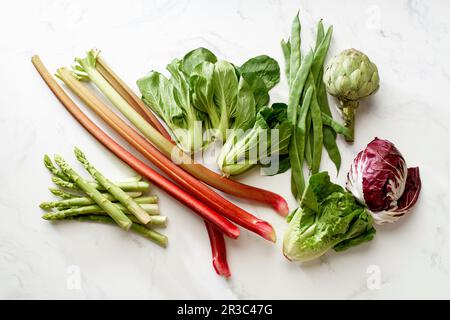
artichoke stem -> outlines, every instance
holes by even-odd
[[[342,113],[344,121],[344,125],[350,130],[351,134],[351,138],[347,137],[344,139],[348,142],[353,142],[354,140],[355,117],[355,113],[358,106],[358,101],[343,101],[341,102],[342,106]]]

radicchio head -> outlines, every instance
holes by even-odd
[[[396,147],[389,141],[376,138],[366,146],[366,148],[359,153],[354,160],[347,176],[346,188],[357,198],[359,202],[367,206],[371,213],[376,223],[380,224],[388,222],[395,222],[409,210],[417,202],[421,187],[421,182],[418,167],[411,168],[407,168],[406,163],[403,157]]]

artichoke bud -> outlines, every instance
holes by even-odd
[[[324,75],[323,79],[328,93],[339,99],[340,103],[339,107],[343,114],[345,125],[354,131],[354,111],[358,106],[358,101],[374,93],[379,87],[379,78],[377,66],[363,53],[355,49],[347,49],[331,59],[324,71]]]

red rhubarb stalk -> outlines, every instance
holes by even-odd
[[[237,238],[239,235],[239,230],[236,226],[203,203],[189,194],[179,187],[165,178],[138,159],[118,144],[90,120],[76,105],[71,99],[57,83],[47,70],[38,56],[32,56],[32,62],[43,79],[54,94],[79,123],[107,148],[137,172],[162,189],[179,201],[190,208],[204,219],[211,223],[225,234],[231,238]]]
[[[68,87],[89,107],[97,114],[112,128],[117,132],[138,151],[175,181],[197,198],[213,209],[239,225],[262,236],[266,239],[275,242],[276,238],[275,233],[270,224],[252,215],[224,198],[196,179],[188,173],[168,159],[146,139],[130,126],[128,125],[107,106],[90,90],[78,81],[67,68],[60,68],[58,71],[58,77],[63,80]]]
[[[165,138],[174,143],[170,135],[151,110],[144,105],[142,101],[110,67],[106,63],[102,57],[98,57],[96,68],[111,85],[136,111],[140,113],[142,117],[146,119],[148,123],[161,133]],[[213,266],[217,274],[229,278],[231,275],[227,260],[225,240],[222,232],[214,227],[209,222],[205,221],[205,226],[207,230],[211,246]]]
[[[223,276],[227,278],[231,276],[231,272],[230,272],[226,256],[225,240],[221,232],[209,223],[205,222],[206,226],[211,245],[213,262],[213,266],[217,274]]]
[[[90,79],[129,121],[167,157],[172,159],[193,176],[215,188],[234,196],[251,200],[271,205],[278,213],[284,216],[288,214],[288,208],[287,203],[281,196],[269,191],[253,187],[234,181],[212,171],[200,164],[194,161],[180,149],[172,144],[143,118],[141,114],[146,112],[146,107],[138,103],[134,106],[130,105],[114,88],[102,75],[97,68],[99,55],[98,51],[92,50],[87,53],[86,59],[77,59],[84,73],[83,80]],[[103,68],[104,73],[108,73],[104,61],[101,60],[100,64]],[[110,73],[108,78],[118,78]],[[134,108],[140,108],[141,112],[136,112]],[[117,87],[118,81],[115,81]]]

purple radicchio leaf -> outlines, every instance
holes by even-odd
[[[354,160],[348,174],[346,187],[360,202],[368,207],[376,223],[394,222],[407,212],[414,204],[417,200],[421,187],[419,172],[418,168],[407,168],[406,163],[403,157],[396,147],[390,141],[375,138],[364,150],[360,152]]]

